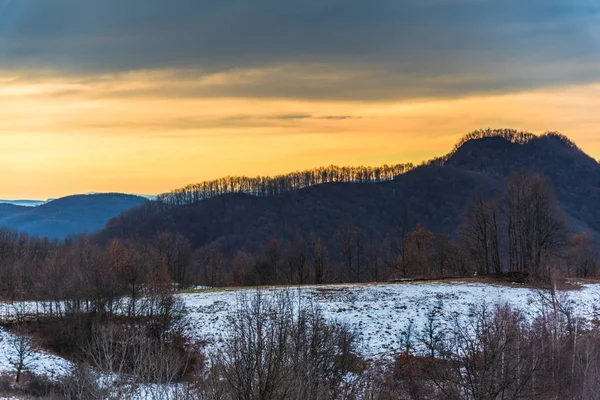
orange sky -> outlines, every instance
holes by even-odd
[[[191,96],[177,92],[180,87],[224,85],[253,78],[246,70],[204,77],[201,81],[171,69],[76,78],[47,74],[31,78],[17,70],[0,75],[0,183],[0,199],[42,199],[92,191],[155,194],[198,181],[229,175],[271,174],[332,164],[347,165],[417,162],[447,152],[462,134],[480,128],[514,128],[540,133],[549,130],[557,130],[567,135],[593,157],[600,158],[600,136],[596,128],[600,125],[600,84],[560,87],[497,95],[483,95],[421,100],[354,101],[340,100],[300,100],[243,96]]]
[[[600,41],[600,5],[590,0],[497,1],[485,0],[297,0],[212,1],[208,0],[63,0],[60,6],[49,0],[0,1],[0,199],[45,199],[80,193],[112,191],[153,195],[192,183],[227,175],[273,174],[326,165],[376,165],[384,163],[417,162],[448,152],[462,135],[477,129],[509,128],[534,132],[561,131],[594,158],[600,158]]]

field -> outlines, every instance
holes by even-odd
[[[500,285],[476,282],[449,282],[311,286],[265,289],[269,293],[283,290],[298,291],[301,297],[316,304],[330,320],[348,325],[358,337],[361,355],[368,358],[393,355],[401,349],[401,336],[411,325],[416,332],[423,327],[431,311],[435,310],[438,319],[443,323],[448,323],[454,315],[464,318],[468,317],[472,308],[485,304],[489,306],[508,304],[523,311],[530,319],[540,314],[543,302],[548,300],[548,292],[516,285]],[[195,338],[207,340],[212,348],[218,348],[219,341],[226,340],[224,330],[227,319],[231,314],[239,296],[252,294],[256,289],[217,290],[208,289],[181,295],[189,312],[189,331]],[[599,319],[600,284],[581,284],[579,289],[559,292],[558,298],[581,318],[590,322]]]
[[[447,325],[454,316],[467,319],[473,307],[484,305],[508,304],[523,311],[528,318],[534,318],[542,312],[543,304],[550,297],[548,292],[512,284],[497,284],[463,281],[444,282],[344,285],[262,288],[267,297],[284,290],[296,293],[305,301],[312,301],[330,321],[347,325],[358,337],[360,355],[366,358],[391,357],[402,349],[402,336],[411,326],[416,333],[423,327],[432,311],[436,312],[436,319]],[[179,294],[187,309],[187,333],[197,339],[207,341],[207,354],[219,349],[220,342],[227,339],[225,330],[227,319],[232,316],[238,299],[242,296],[251,296],[258,289],[246,288],[230,289],[200,289]],[[577,289],[559,292],[557,297],[563,305],[569,308],[582,320],[589,322],[600,320],[600,283],[582,283]],[[38,348],[32,368],[33,373],[55,378],[65,375],[71,367],[72,363]],[[0,371],[7,373],[13,370],[9,360],[15,356],[10,344],[13,335],[0,328]]]

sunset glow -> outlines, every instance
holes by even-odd
[[[397,44],[368,37],[377,56],[369,58],[360,46],[367,45],[356,38],[347,49],[323,54],[307,51],[311,56],[297,57],[301,43],[288,43],[283,47],[267,40],[264,61],[234,49],[224,37],[223,51],[207,50],[208,43],[182,41],[194,24],[182,22],[181,32],[171,32],[172,27],[152,13],[162,11],[155,1],[148,4],[148,21],[157,21],[156,35],[139,30],[140,38],[152,38],[165,45],[152,52],[126,32],[108,32],[112,25],[92,27],[90,32],[74,22],[67,24],[68,38],[45,16],[43,2],[29,0],[23,3],[6,1],[4,17],[5,36],[0,45],[0,129],[0,166],[1,198],[45,198],[92,191],[154,194],[187,184],[226,175],[274,174],[332,164],[349,165],[418,162],[448,152],[461,135],[480,128],[512,128],[540,133],[549,130],[563,132],[594,158],[600,158],[600,137],[596,128],[600,123],[600,77],[595,76],[597,60],[582,56],[590,49],[588,39],[597,33],[580,27],[559,39],[572,44],[563,49],[580,53],[563,57],[554,50],[535,55],[548,62],[532,62],[527,49],[515,49],[515,57],[506,58],[500,45],[491,56],[482,42],[457,42],[456,47],[436,39],[429,51],[437,49],[441,66],[428,63],[429,55],[397,37]],[[468,7],[488,12],[474,1],[433,2],[428,6],[409,6],[421,19],[436,22],[435,8]],[[502,38],[508,28],[516,35],[538,27],[537,19],[517,26],[508,18],[493,31]],[[598,13],[583,14],[573,5],[572,17],[595,21]],[[72,3],[84,22],[93,12]],[[558,37],[547,43],[529,35],[530,46],[555,43]],[[177,42],[183,47],[170,53],[167,45]],[[193,49],[208,56],[190,59]],[[373,27],[364,22],[367,36],[374,35]],[[539,26],[550,23],[559,21],[550,15]],[[34,30],[36,18],[48,23]],[[400,45],[406,48],[396,53],[390,49]],[[194,6],[186,1],[179,12]],[[476,26],[461,34],[480,32]],[[79,39],[81,53],[72,50]],[[111,39],[124,36],[124,45]],[[385,21],[384,27],[391,29],[393,21]],[[445,21],[460,26],[460,19]]]

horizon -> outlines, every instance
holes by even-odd
[[[20,198],[14,199],[4,198],[0,198],[0,204],[13,204],[21,202],[30,203],[42,203],[40,204],[35,204],[35,206],[68,197],[77,196],[100,195],[116,194],[125,195],[136,196],[146,198],[150,200],[154,199],[158,195],[152,194],[140,194],[136,193],[116,192],[89,192],[87,193],[73,193],[58,197],[43,199],[30,199]]]
[[[600,105],[600,6],[586,0],[558,0],[510,3],[481,0],[324,1],[305,0],[284,6],[276,1],[214,3],[202,0],[182,0],[174,4],[159,0],[65,2],[68,7],[59,8],[43,0],[0,1],[0,138],[0,172],[3,198],[54,198],[86,192],[161,193],[192,183],[227,176],[272,175],[324,165],[380,165],[395,160],[417,163],[443,153],[463,134],[484,126],[512,126],[529,132],[562,131],[592,157],[600,159],[599,113]]]

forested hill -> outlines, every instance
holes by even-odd
[[[97,194],[69,196],[51,201],[39,206],[31,207],[8,204],[0,204],[0,227],[14,229],[33,235],[60,239],[73,234],[98,231],[104,227],[109,220],[125,211],[141,205],[147,200],[140,196],[112,193],[114,194]]]
[[[413,163],[400,164],[371,167],[360,166],[356,167],[348,166],[341,167],[332,165],[328,167],[323,167],[273,176],[259,176],[255,177],[239,176],[230,176],[189,185],[157,196],[158,201],[165,204],[175,206],[197,203],[210,198],[232,193],[242,193],[260,197],[274,196],[290,191],[327,183],[377,183],[391,180],[416,168]],[[512,149],[511,143],[522,145],[527,153],[540,143],[561,143],[562,147],[584,154],[575,144],[562,134],[549,132],[539,137],[531,133],[507,129],[501,130],[476,130],[464,136],[448,154],[424,162],[420,165],[432,165],[443,166],[464,156],[465,148],[469,148],[469,143],[481,139],[488,139],[484,142],[489,146],[497,146],[499,141],[504,142],[499,147]],[[508,170],[519,164],[520,160],[508,158]],[[487,155],[478,162],[487,162]],[[594,160],[586,157],[594,163]],[[486,145],[479,143],[482,147]]]
[[[561,206],[577,227],[591,231],[600,232],[600,164],[582,151],[566,138],[558,135],[547,135],[521,143],[510,142],[500,137],[493,137],[469,141],[465,143],[446,161],[445,166],[480,172],[490,176],[506,176],[513,171],[524,168],[541,173],[551,182]]]
[[[407,164],[394,177],[374,178],[373,169],[358,168],[353,171],[367,171],[367,174],[357,175],[346,169],[346,180],[331,179],[323,183],[294,190],[283,176],[276,178],[283,190],[258,196],[248,195],[257,188],[251,186],[240,193],[227,184],[219,189],[224,194],[213,197],[212,192],[203,192],[211,184],[197,184],[158,198],[164,202],[151,202],[110,221],[106,228],[97,236],[101,239],[136,236],[149,238],[161,231],[170,231],[187,237],[194,248],[210,243],[217,243],[226,253],[242,249],[254,251],[271,237],[289,241],[296,235],[308,237],[317,235],[330,243],[334,240],[334,233],[340,226],[351,223],[364,230],[369,240],[376,241],[398,234],[399,227],[420,224],[435,232],[455,232],[478,187],[488,197],[500,192],[504,179],[510,172],[525,168],[540,172],[547,176],[555,188],[562,207],[575,231],[588,230],[594,235],[600,231],[600,165],[564,136],[557,134],[536,135],[509,130],[486,130],[468,134],[450,153],[414,168]]]
[[[433,166],[425,166],[407,173],[392,181],[377,183],[330,183],[288,192],[272,197],[257,197],[244,194],[230,194],[183,206],[169,207],[154,203],[132,210],[110,221],[105,230],[99,234],[104,238],[137,236],[149,238],[161,231],[172,231],[186,236],[194,248],[215,241],[228,253],[240,249],[254,251],[271,236],[290,240],[297,234],[307,237],[312,234],[332,240],[335,229],[350,221],[363,228],[371,239],[382,239],[403,223],[406,208],[409,212],[408,218],[411,224],[420,223],[438,230],[454,230],[475,186],[483,186],[489,195],[499,188],[499,180],[473,172]]]

